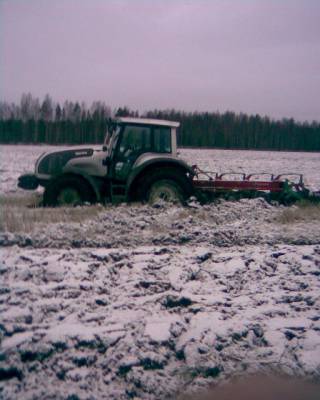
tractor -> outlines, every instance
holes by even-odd
[[[118,203],[133,201],[148,201],[152,203],[159,199],[182,202],[193,193],[192,180],[195,173],[191,167],[177,156],[176,133],[179,123],[170,121],[135,118],[119,118],[108,122],[104,143],[100,148],[78,147],[72,147],[42,154],[36,162],[34,174],[27,174],[19,177],[18,187],[28,190],[35,190],[39,185],[44,187],[43,205],[52,207],[59,206],[70,206],[87,203],[105,202]]]

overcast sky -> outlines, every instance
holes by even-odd
[[[314,0],[139,0],[0,0],[0,100],[19,101],[22,92],[29,92],[41,98],[48,92],[56,101],[73,100],[83,101],[103,100],[113,107],[124,105],[142,111],[155,108],[174,108],[187,110],[212,111],[232,110],[237,112],[258,113],[276,118],[293,117],[299,120],[320,120],[320,0]]]

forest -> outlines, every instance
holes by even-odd
[[[101,101],[95,101],[89,107],[83,102],[65,101],[62,105],[55,101],[47,94],[42,101],[28,93],[22,95],[19,104],[0,101],[0,144],[36,144],[40,143],[57,144],[83,144],[88,143],[95,144],[102,143],[106,129],[106,122],[110,117],[119,116],[130,116],[173,120],[181,123],[178,133],[178,146],[183,147],[201,147],[235,149],[259,149],[305,151],[320,151],[320,123],[315,121],[311,122],[298,122],[291,118],[287,119],[275,120],[266,116],[254,115],[249,115],[242,113],[213,111],[209,112],[188,112],[171,109],[165,110],[150,110],[139,115],[138,111],[131,110],[127,107],[120,107],[115,110]]]

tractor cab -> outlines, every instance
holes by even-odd
[[[151,156],[170,157],[176,157],[177,153],[176,136],[176,130],[180,123],[169,121],[148,119],[132,118],[120,118],[108,124],[108,130],[105,141],[105,148],[107,152],[106,164],[108,167],[108,177],[125,182],[138,160],[147,155]]]
[[[35,166],[35,173],[23,175],[19,179],[19,187],[34,190],[40,183],[44,188],[43,204],[47,206],[66,205],[111,201],[113,203],[136,200],[148,201],[152,199],[161,198],[181,200],[186,198],[190,195],[192,188],[193,169],[177,157],[176,131],[179,126],[179,122],[151,119],[127,118],[120,118],[108,121],[108,127],[104,142],[100,149],[92,148],[70,148],[46,153],[39,158]]]

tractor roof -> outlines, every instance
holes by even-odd
[[[176,128],[180,126],[179,122],[163,120],[158,119],[138,118],[125,117],[117,118],[117,120],[121,123],[139,124],[146,125],[158,125],[163,126],[174,127]]]

